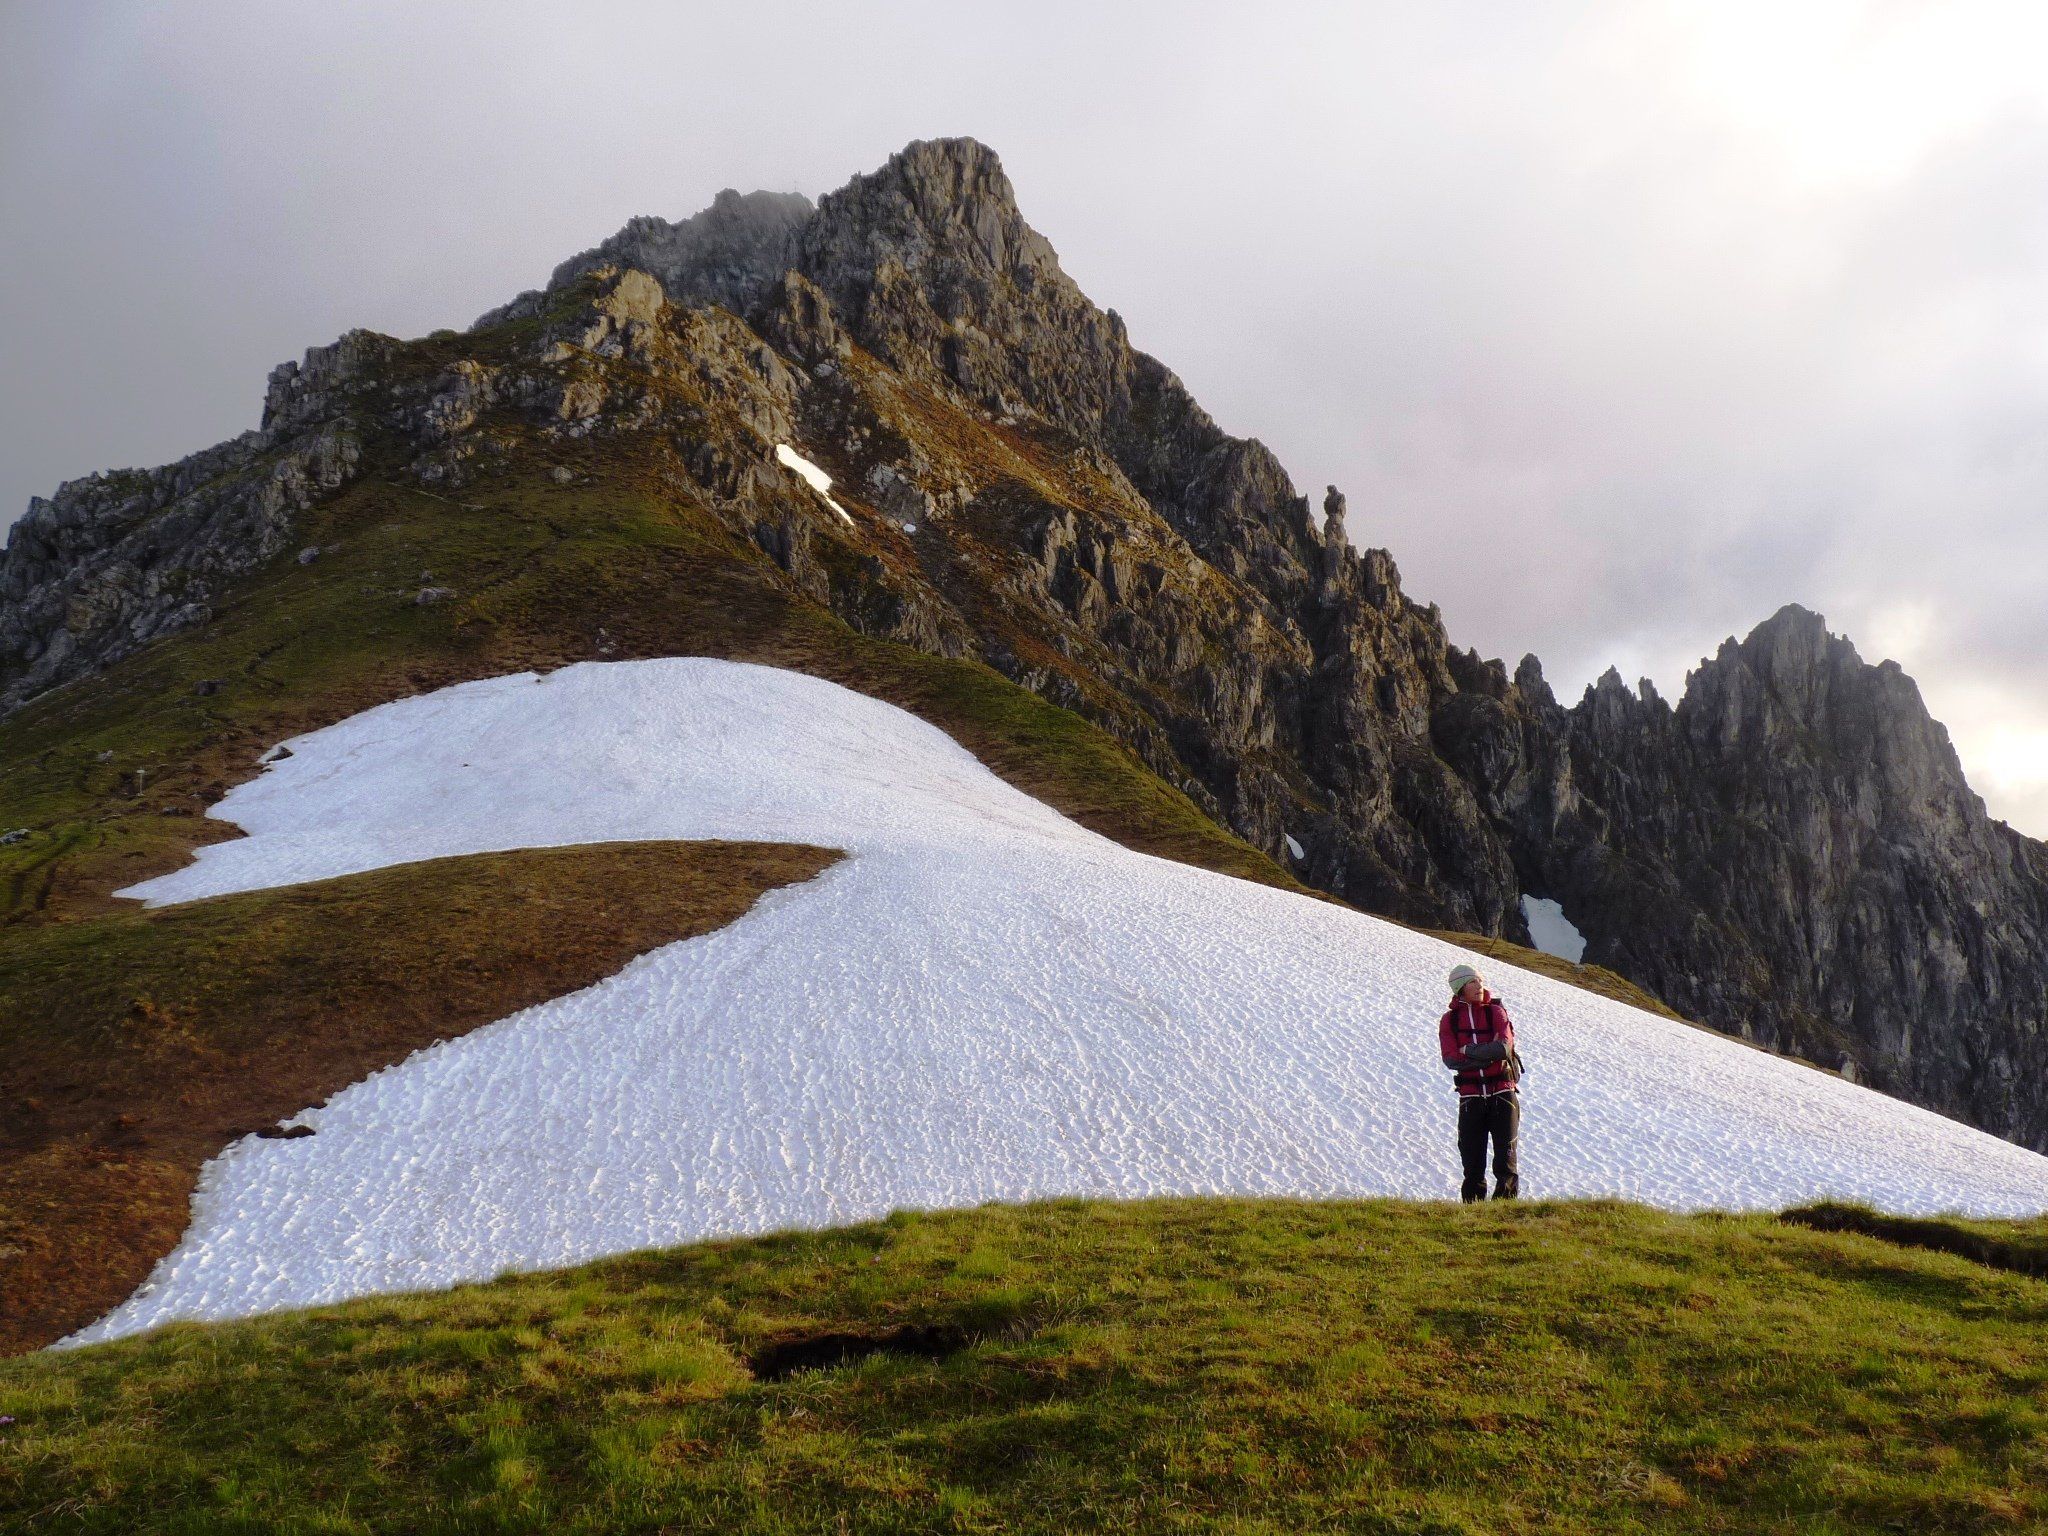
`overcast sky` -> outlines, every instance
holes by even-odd
[[[67,477],[165,461],[255,425],[268,368],[355,325],[407,336],[466,323],[638,213],[687,216],[725,186],[825,193],[914,138],[972,133],[1001,153],[1027,215],[1081,285],[1181,376],[1226,429],[1267,440],[1308,493],[1333,480],[1349,494],[1353,538],[1392,549],[1412,596],[1442,603],[1454,638],[1510,662],[1533,649],[1566,700],[1611,662],[1677,697],[1689,665],[1791,600],[1818,609],[1870,659],[1895,656],[1916,678],[1994,814],[2048,837],[2048,71],[2048,7],[2029,4],[1661,4],[1005,5],[199,4],[0,3],[0,523]]]

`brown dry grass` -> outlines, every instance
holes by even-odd
[[[38,1347],[90,1321],[129,1295],[182,1233],[198,1168],[232,1140],[287,1117],[420,1048],[601,980],[643,951],[723,926],[743,914],[764,890],[813,877],[838,856],[829,850],[773,844],[649,843],[578,846],[436,860],[316,883],[71,922],[0,929],[0,1105],[0,1245],[7,1281],[0,1293],[0,1354]]]

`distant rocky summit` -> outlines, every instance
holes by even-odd
[[[406,344],[358,331],[274,373],[261,430],[161,471],[91,477],[32,503],[0,562],[0,709],[11,709],[207,617],[251,572],[297,557],[296,518],[368,466],[439,495],[570,443],[651,455],[666,493],[707,508],[789,586],[863,632],[987,665],[1104,727],[1226,825],[1325,891],[1409,923],[1527,940],[1521,896],[1553,898],[1588,938],[1587,960],[1619,970],[1691,1016],[2048,1150],[2048,848],[1989,819],[1911,681],[1892,663],[1868,666],[1813,613],[1789,607],[1700,666],[1675,706],[1610,674],[1569,708],[1555,700],[1533,656],[1510,671],[1450,642],[1438,609],[1406,598],[1390,554],[1352,545],[1343,495],[1329,487],[1321,523],[1265,446],[1224,433],[1163,364],[1132,347],[1121,319],[1083,295],[1020,213],[994,152],[957,138],[916,144],[824,199],[730,192],[682,223],[642,217],[470,329]],[[781,444],[828,473],[845,522],[774,451]],[[1645,1092],[1682,1091],[1645,1063]]]
[[[1524,660],[1510,708],[1521,743],[1519,774],[1498,781],[1497,815],[1531,887],[1556,894],[1592,938],[1589,953],[1690,1013],[2038,1147],[2048,1143],[2048,1043],[2042,987],[2048,970],[2048,847],[1992,820],[1967,784],[1947,735],[1896,662],[1868,665],[1814,613],[1790,605],[1694,670],[1675,708],[1645,683],[1632,692],[1612,670],[1570,711],[1553,703],[1532,658]],[[1446,748],[1465,773],[1484,775],[1485,748],[1468,757],[1447,737]]]

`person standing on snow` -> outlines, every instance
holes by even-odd
[[[1510,1199],[1518,1196],[1519,1081],[1521,1070],[1512,1024],[1499,1000],[1488,992],[1475,968],[1460,963],[1448,975],[1454,997],[1439,1026],[1441,1057],[1453,1073],[1459,1100],[1457,1140],[1463,1168],[1462,1199],[1468,1203],[1486,1199],[1486,1154],[1489,1138],[1493,1142],[1494,1199]]]

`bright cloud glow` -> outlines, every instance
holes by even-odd
[[[1723,2],[1645,9],[1641,30],[1671,28],[1666,42],[1697,102],[1744,139],[1788,181],[1817,190],[1899,179],[1941,143],[1974,136],[2002,111],[2039,95],[2048,48],[2048,9],[2028,4],[1866,4],[1848,0],[1803,0],[1797,5]]]

